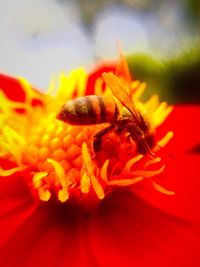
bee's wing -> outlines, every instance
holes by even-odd
[[[138,123],[141,121],[141,117],[140,115],[134,106],[128,93],[127,92],[126,87],[122,80],[118,77],[112,73],[103,73],[102,75],[107,85],[110,89],[115,97],[119,100],[119,102],[127,108],[131,113],[133,117]]]

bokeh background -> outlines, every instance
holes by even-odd
[[[11,0],[0,0],[0,72],[16,76],[22,76],[29,80],[33,85],[45,91],[47,89],[52,76],[58,76],[61,71],[67,73],[74,68],[83,67],[90,70],[95,63],[103,59],[116,59],[118,55],[117,43],[119,40],[127,57],[130,68],[135,78],[148,81],[148,89],[146,97],[155,92],[159,93],[161,99],[167,99],[170,103],[185,102],[200,102],[200,1],[196,0],[106,0],[83,0],[21,0],[17,1]]]

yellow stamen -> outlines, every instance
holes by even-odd
[[[72,71],[69,76],[67,76],[62,73],[60,76],[60,85],[58,89],[56,98],[63,101],[65,99],[67,100],[72,98],[74,91],[75,87],[77,90],[77,95],[80,96],[84,95],[85,91],[86,78],[87,78],[86,74],[84,70],[80,68],[80,69]]]
[[[68,188],[64,188],[63,186],[63,188],[59,190],[58,195],[58,200],[63,203],[69,199],[69,193],[67,189]]]
[[[175,192],[173,191],[168,190],[158,184],[154,181],[151,181],[152,184],[155,189],[160,192],[167,195],[171,196],[175,195]]]
[[[33,185],[36,189],[42,186],[42,179],[48,175],[48,173],[46,172],[38,172],[33,175],[33,180],[32,178]]]
[[[90,179],[90,178],[87,173],[83,173],[82,177],[81,178],[81,182],[80,186],[81,190],[82,193],[87,194],[89,192],[91,184]]]
[[[149,100],[145,103],[144,104],[145,108],[151,113],[156,110],[160,103],[159,100],[158,95],[152,95]]]
[[[0,167],[0,176],[7,177],[5,176],[10,176],[14,174],[23,170],[25,168],[23,167],[16,167],[11,169],[5,170]]]
[[[106,160],[103,165],[100,172],[101,178],[102,178],[104,182],[108,182],[108,177],[107,172],[108,170],[109,160]]]
[[[1,145],[3,150],[7,150],[10,154],[14,156],[18,165],[21,165],[21,159],[22,155],[20,149],[24,149],[26,143],[25,140],[19,133],[8,126],[6,124],[2,130],[2,136],[0,139]]]
[[[83,143],[82,148],[83,161],[87,172],[89,177],[90,177],[92,186],[99,199],[103,199],[105,195],[104,192],[104,191],[96,176],[94,174],[94,166],[91,159],[86,143]]]
[[[25,97],[26,95],[25,103],[26,103],[31,106],[31,102],[33,98],[34,98],[38,99],[43,100],[43,98],[41,94],[35,90],[34,91],[32,87],[29,83],[25,78],[21,77],[19,77],[19,81],[21,84],[21,85],[25,91],[26,92]]]
[[[1,105],[0,109],[4,112],[4,115],[8,115],[8,116],[12,114],[13,111],[14,113],[14,109],[22,109],[29,110],[30,112],[31,108],[27,103],[15,102],[10,102],[6,95],[1,91],[0,94],[0,101]]]
[[[141,170],[133,171],[132,174],[136,176],[140,176],[145,178],[149,178],[159,174],[163,172],[165,167],[164,164],[160,169],[151,171]]]
[[[58,162],[53,159],[48,158],[47,161],[47,162],[51,163],[55,170],[56,175],[59,180],[60,184],[62,187],[63,188],[59,190],[58,194],[58,198],[61,202],[65,202],[69,197],[69,193],[68,188],[71,183],[71,181],[66,178],[65,170],[63,168]]]
[[[56,75],[52,75],[50,81],[49,86],[47,90],[47,95],[51,97],[52,96],[56,94],[57,92],[56,93],[57,89],[56,91],[57,86],[56,82],[57,84],[57,80],[55,76]]]
[[[174,134],[171,130],[170,132],[167,133],[162,139],[157,142],[157,146],[155,146],[155,149],[154,147],[153,152],[157,152],[161,148],[166,146],[172,138]]]
[[[158,107],[153,114],[153,118],[155,126],[157,127],[162,124],[171,112],[172,112],[173,108],[173,107],[170,106],[168,107],[166,102],[162,102]]]
[[[45,201],[46,202],[50,199],[51,195],[50,191],[41,187],[39,188],[38,189],[38,193],[40,200]]]
[[[128,186],[133,185],[143,180],[145,178],[141,177],[137,177],[130,179],[116,180],[112,180],[108,182],[108,185],[111,186],[118,186],[122,187],[120,186],[124,187]]]
[[[135,163],[136,163],[141,160],[144,156],[141,154],[138,155],[128,161],[127,162],[125,166],[124,171],[129,172]]]
[[[138,101],[140,99],[144,92],[146,88],[146,83],[140,83],[133,95],[133,101]]]
[[[103,79],[102,78],[98,78],[96,81],[94,91],[96,96],[97,95],[103,95],[103,85],[102,87],[103,83]]]
[[[137,89],[139,87],[140,83],[138,80],[136,80],[131,83],[131,88],[134,93],[135,93],[135,89]]]
[[[160,157],[156,157],[154,158],[149,160],[145,162],[145,165],[144,163],[145,168],[146,168],[152,165],[161,161],[161,158]]]

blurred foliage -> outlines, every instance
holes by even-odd
[[[188,12],[189,18],[192,21],[196,23],[200,23],[200,1],[198,0],[186,0],[185,6]]]
[[[110,8],[114,8],[116,7],[121,8],[125,8],[130,10],[140,12],[138,11],[148,12],[157,10],[162,4],[165,0],[112,0],[93,0],[95,1],[87,0],[73,0],[73,4],[74,2],[79,8],[81,12],[82,23],[88,28],[92,27],[95,17],[100,13]],[[55,0],[61,3],[65,3],[69,1],[70,0]]]
[[[126,8],[135,12],[139,12],[141,11],[147,13],[152,12],[156,14],[158,10],[162,9],[163,5],[168,1],[164,0],[103,0],[105,1],[99,0],[93,0],[95,1],[87,0],[83,0],[85,1],[79,0],[55,0],[63,4],[68,2],[72,2],[79,7],[82,23],[87,27],[92,27],[95,17],[101,12],[114,7]],[[188,22],[190,21],[195,23],[198,21],[200,22],[200,0],[168,0],[170,6],[173,2],[179,5],[184,8]]]
[[[112,6],[112,7],[116,6],[121,7],[125,7],[134,10],[149,10],[155,0],[142,0],[144,1],[136,0],[107,0],[101,1],[103,0],[97,0],[93,1],[87,0],[83,1],[79,0],[75,0],[77,3],[81,11],[83,21],[86,26],[90,27],[93,23],[95,16],[102,11]]]
[[[146,93],[145,99],[154,93],[160,94],[159,95],[162,100],[168,100],[169,103],[200,103],[200,49],[199,47],[186,52],[185,52],[178,56],[171,59],[161,61],[152,57],[148,55],[132,55],[127,58],[130,69],[134,77],[142,81],[146,81],[148,85],[148,89]]]

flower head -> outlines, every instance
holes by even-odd
[[[199,203],[199,182],[198,171],[200,130],[198,124],[194,132],[194,122],[190,118],[197,119],[200,113],[199,106],[176,106],[173,110],[164,103],[159,103],[158,97],[154,96],[146,102],[142,101],[141,96],[146,84],[131,80],[125,64],[121,69],[105,66],[88,75],[84,70],[73,71],[69,76],[61,75],[59,87],[53,83],[48,93],[44,95],[35,90],[23,79],[16,80],[2,75],[0,77],[1,96],[0,125],[1,132],[0,147],[0,237],[0,265],[9,267],[18,265],[23,266],[98,266],[145,266],[149,265],[170,266],[199,265],[199,225],[181,219],[200,220]],[[97,153],[93,153],[93,137],[100,130],[106,128],[105,124],[77,126],[65,123],[56,119],[61,106],[70,99],[89,94],[105,95],[114,98],[109,87],[101,77],[106,68],[107,73],[111,71],[118,75],[128,86],[132,101],[147,123],[155,141],[151,146],[154,157],[149,153],[138,153],[138,143],[134,140],[130,141],[126,133],[120,135],[113,131],[103,137],[101,150]],[[124,107],[115,99],[122,114]],[[166,190],[163,186],[170,189],[175,189],[176,193]]]
[[[51,197],[55,197],[61,202],[65,202],[72,198],[84,203],[90,200],[101,200],[116,187],[126,187],[147,179],[158,190],[167,194],[174,194],[156,183],[152,178],[164,171],[164,164],[157,152],[168,143],[173,134],[170,130],[163,137],[156,136],[156,129],[166,118],[173,109],[164,102],[160,103],[155,95],[145,103],[140,99],[147,84],[136,81],[131,81],[122,77],[118,80],[129,85],[124,88],[128,90],[129,98],[139,111],[142,117],[148,124],[155,141],[152,145],[152,150],[155,155],[154,159],[147,153],[139,154],[136,140],[130,138],[128,129],[122,134],[113,131],[103,138],[101,151],[94,155],[92,145],[95,134],[109,126],[109,122],[98,124],[87,125],[87,121],[81,125],[73,125],[57,120],[57,112],[64,103],[76,97],[85,96],[86,92],[88,76],[84,70],[80,69],[73,72],[68,76],[61,75],[58,90],[53,85],[45,96],[33,89],[24,78],[18,79],[25,92],[25,102],[11,101],[1,92],[1,101],[3,105],[1,111],[1,156],[14,164],[13,168],[1,169],[0,175],[5,176],[20,172],[30,173],[26,176],[27,182],[35,195],[42,201],[48,201]],[[113,96],[109,88],[110,84],[106,81],[106,89],[103,85],[105,78],[99,76],[94,85],[94,94],[107,97],[107,101],[102,105],[109,105],[113,103]],[[127,109],[118,100],[118,104],[122,119]],[[100,117],[102,110],[98,106],[95,112]]]

